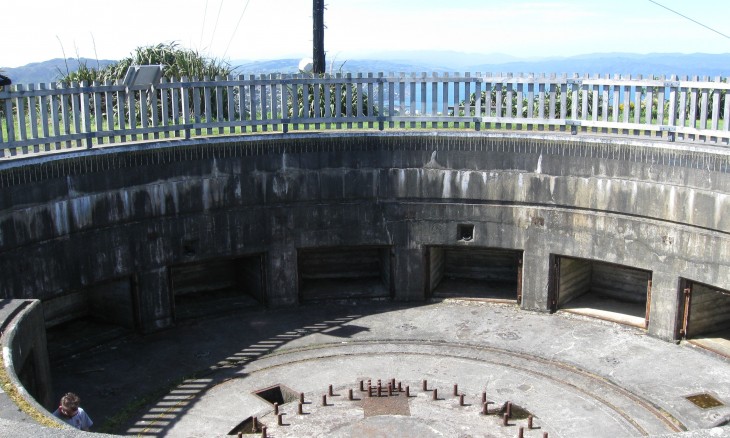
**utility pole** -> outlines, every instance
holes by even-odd
[[[326,65],[325,64],[324,37],[324,0],[313,0],[313,72],[316,74],[321,74],[325,72]]]

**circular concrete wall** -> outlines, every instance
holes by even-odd
[[[7,298],[39,298],[53,305],[46,315],[80,307],[78,291],[83,291],[85,308],[120,317],[118,323],[148,332],[174,323],[175,313],[170,277],[173,268],[209,261],[259,257],[263,300],[269,306],[294,305],[301,299],[298,254],[320,248],[374,248],[367,260],[386,259],[389,296],[400,301],[422,301],[428,296],[429,248],[484,248],[508,250],[522,255],[520,271],[521,304],[524,308],[549,311],[553,300],[555,258],[574,258],[638,269],[651,274],[648,332],[665,340],[676,337],[681,281],[690,280],[721,289],[730,289],[730,200],[730,153],[726,149],[603,137],[535,134],[387,132],[268,135],[151,143],[0,162],[0,296]],[[469,226],[469,239],[461,238],[459,226]]]

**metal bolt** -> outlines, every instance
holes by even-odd
[[[506,413],[510,419],[512,416],[512,404],[509,400],[506,405]]]
[[[399,381],[397,387],[398,388],[398,392],[403,392],[402,385],[401,381],[400,383]]]
[[[381,381],[382,380],[378,379],[377,384],[378,386],[382,386]]]
[[[423,391],[427,391],[427,380],[424,379],[422,382],[422,387]]]
[[[522,427],[520,427],[518,431],[518,438],[524,438],[524,428]]]
[[[393,391],[393,387],[390,382],[388,385],[388,395],[389,397],[392,396]]]
[[[328,389],[328,393],[331,397],[332,396],[334,395],[333,390],[333,386],[331,385],[329,385]]]
[[[278,414],[277,417],[277,423],[280,427],[283,423],[283,418],[282,420],[283,414]]]
[[[361,380],[360,379],[359,386],[360,391],[364,391],[364,382],[365,381]]]
[[[327,406],[327,396],[328,395],[324,394],[322,396],[322,406]]]
[[[304,393],[300,393],[299,396],[299,403],[304,404]]]
[[[279,405],[276,401],[274,404],[274,413],[275,415],[279,414]]]
[[[464,406],[465,405],[464,402],[464,394],[460,394],[459,397],[459,402],[460,406]]]
[[[543,438],[548,438],[548,432],[544,432],[543,434]]]
[[[484,415],[488,415],[488,403],[486,402],[481,405],[483,406],[482,413]]]
[[[395,378],[391,378],[391,383],[393,388],[395,389],[396,387],[396,380]]]
[[[509,417],[507,413],[506,412],[503,416],[503,426],[508,426],[509,422]]]
[[[242,438],[243,437],[243,433],[242,432],[238,432],[237,435],[238,438]]]
[[[533,427],[533,416],[531,415],[529,415],[527,421],[527,426],[530,431]]]
[[[486,403],[487,399],[486,394],[486,392],[482,392],[482,404]]]
[[[458,390],[458,384],[454,384],[453,389],[453,394],[454,396],[458,396],[459,395]]]
[[[438,388],[434,388],[433,391],[432,399],[434,400],[438,400],[437,389]]]
[[[353,391],[354,390],[350,389],[348,391],[348,400],[353,400]]]
[[[298,403],[298,406],[297,411],[298,415],[303,415],[303,405],[302,403]]]
[[[382,395],[382,388],[380,384],[377,387],[377,397],[381,397]]]
[[[252,420],[252,431],[253,433],[257,432],[258,428],[258,421],[257,417],[253,417]]]
[[[261,431],[261,437],[263,438],[267,438],[267,428],[266,426],[262,426]]]

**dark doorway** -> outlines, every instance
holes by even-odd
[[[521,298],[522,256],[523,251],[491,248],[453,247],[432,246],[427,248],[428,271],[427,284],[427,292],[430,297],[441,298],[465,298],[499,300],[514,302],[519,302]]]
[[[264,254],[257,254],[236,258],[215,260],[198,263],[175,266],[170,268],[170,276],[171,288],[174,298],[175,318],[179,320],[230,312],[239,309],[265,304],[265,285]]]
[[[366,298],[391,298],[392,290],[391,282],[392,274],[391,252],[389,247],[330,247],[326,248],[300,249],[298,253],[299,293],[301,301]]]
[[[590,260],[559,256],[554,256],[554,286],[552,308],[618,322],[644,328],[648,327],[648,321],[651,286],[651,272],[626,266]]]

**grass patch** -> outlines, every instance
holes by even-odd
[[[0,384],[7,395],[24,413],[43,426],[57,429],[61,429],[62,427],[59,423],[48,417],[48,413],[41,412],[32,405],[28,403],[11,381],[5,367],[2,355],[0,355]]]

